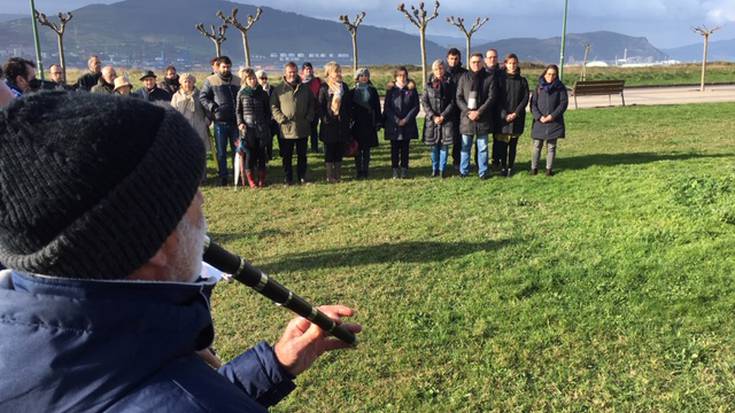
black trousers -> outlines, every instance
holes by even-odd
[[[367,176],[370,161],[371,157],[371,148],[367,146],[360,146],[357,153],[355,157],[355,163],[357,172],[362,175]]]
[[[391,165],[394,169],[399,167],[399,162],[401,168],[408,168],[409,160],[409,148],[410,140],[403,140],[401,141],[391,140]]]
[[[345,148],[345,144],[342,142],[335,143],[325,143],[325,163],[337,163],[342,162],[344,154]]]
[[[262,170],[266,168],[266,163],[268,159],[267,148],[266,146],[259,146],[251,148],[249,147],[244,147],[246,156],[245,163],[245,168],[249,170],[256,170],[254,169]]]
[[[297,176],[299,180],[305,178],[307,166],[307,138],[293,139],[284,139],[282,140],[283,146],[281,152],[283,162],[283,166],[287,181],[293,181],[293,177],[292,160],[294,149],[296,149],[297,157]]]
[[[514,166],[515,161],[517,152],[518,137],[512,137],[508,143],[499,140],[495,141],[497,146],[497,159],[502,169],[511,168],[511,170]]]
[[[310,137],[311,143],[311,150],[314,152],[318,151],[319,143],[319,138],[318,129],[319,119],[317,116],[311,124],[311,133]]]

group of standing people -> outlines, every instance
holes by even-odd
[[[552,176],[558,139],[565,137],[564,113],[568,106],[567,89],[558,78],[558,67],[547,65],[533,90],[522,75],[518,57],[511,53],[499,64],[497,50],[470,55],[469,70],[462,67],[460,50],[450,49],[445,60],[433,61],[431,74],[421,96],[406,67],[398,67],[387,87],[383,106],[366,67],[356,71],[352,89],[344,82],[340,65],[332,61],[325,66],[323,79],[317,76],[313,66],[308,62],[299,67],[292,61],[285,65],[281,82],[273,87],[265,71],[246,68],[233,75],[231,60],[225,56],[211,59],[212,74],[205,79],[201,91],[196,86],[196,78],[190,73],[178,74],[175,67],[169,66],[161,83],[153,71],[148,71],[139,79],[144,85],[135,92],[126,75],[118,76],[113,66],[104,66],[97,56],[89,57],[88,70],[73,86],[66,85],[60,66],[50,66],[51,81],[38,81],[35,77],[35,64],[24,59],[11,58],[5,66],[6,84],[14,97],[38,89],[82,90],[97,93],[128,95],[149,101],[169,103],[187,119],[209,150],[212,126],[220,185],[225,185],[229,182],[228,152],[239,159],[243,182],[253,188],[266,186],[267,164],[274,157],[273,136],[278,139],[286,185],[306,182],[308,148],[314,153],[323,153],[327,182],[341,181],[343,158],[354,155],[356,178],[368,178],[372,148],[378,146],[378,133],[381,128],[390,144],[392,177],[396,179],[408,177],[410,142],[419,138],[431,148],[432,176],[447,177],[450,152],[454,168],[462,178],[469,176],[473,161],[480,179],[488,179],[493,171],[504,177],[513,175],[519,137],[524,133],[528,105],[533,116],[531,174],[538,174],[542,148],[547,145],[546,175]],[[420,134],[416,118],[422,108],[427,119]]]
[[[475,161],[480,179],[490,178],[491,170],[498,170],[500,176],[507,177],[513,174],[519,137],[525,132],[526,111],[529,101],[534,121],[531,136],[534,142],[531,169],[531,174],[538,175],[538,165],[543,144],[547,143],[548,152],[545,175],[552,176],[557,140],[565,137],[564,113],[568,103],[566,88],[558,78],[558,68],[554,65],[547,66],[538,81],[538,86],[531,91],[527,79],[522,76],[518,57],[512,53],[507,55],[502,66],[498,62],[497,50],[489,49],[485,56],[480,53],[470,55],[468,71],[461,66],[461,53],[456,49],[450,49],[446,61],[437,60],[432,63],[432,73],[421,97],[421,104],[426,115],[422,141],[431,146],[432,176],[446,176],[449,151],[451,145],[454,166],[462,177],[469,176],[473,142],[475,146]]]

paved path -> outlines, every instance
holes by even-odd
[[[626,105],[653,105],[699,103],[722,102],[735,102],[735,85],[724,85],[722,86],[707,86],[704,92],[700,92],[698,86],[661,87],[641,88],[627,88],[624,93]],[[581,96],[577,98],[579,109],[612,106],[621,106],[620,96],[612,96],[610,100],[607,96]],[[569,110],[574,110],[574,99],[570,93]],[[424,118],[424,113],[421,109],[419,116]]]
[[[626,105],[650,105],[673,104],[699,103],[718,102],[735,102],[735,85],[726,85],[706,87],[705,92],[700,92],[698,87],[694,86],[672,87],[642,88],[626,88],[624,92]],[[579,108],[583,108],[602,107],[610,105],[610,101],[607,96],[581,96],[577,98]],[[622,104],[619,96],[611,96],[612,105],[618,106]],[[570,109],[574,110],[573,97],[570,95]]]

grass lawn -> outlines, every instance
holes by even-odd
[[[528,176],[531,140],[525,134],[520,143],[516,176],[509,179],[431,179],[428,150],[416,141],[412,146],[411,180],[390,181],[389,147],[383,140],[374,154],[371,180],[353,181],[354,166],[347,166],[345,183],[325,185],[322,158],[310,154],[311,185],[287,188],[278,184],[257,191],[204,186],[205,209],[213,239],[246,257],[312,303],[344,303],[358,310],[354,320],[364,325],[358,348],[326,355],[297,380],[298,389],[274,408],[274,412],[685,411],[731,411],[735,406],[735,230],[735,103],[581,110],[567,113],[568,137],[560,143],[556,177]],[[214,291],[213,308],[217,331],[216,347],[227,360],[261,339],[274,343],[292,315],[242,285],[222,284]],[[277,162],[271,162],[271,182],[283,179]]]
[[[615,79],[626,80],[626,86],[700,85],[701,66],[694,64],[679,64],[677,65],[634,68],[611,67],[603,68],[588,68],[587,80],[604,80]],[[735,83],[735,63],[714,62],[708,65],[706,83],[710,84]],[[370,67],[372,81],[382,96],[385,94],[385,86],[387,82],[393,79],[393,72],[397,66],[386,66]],[[522,69],[523,74],[529,81],[531,88],[535,86],[544,66],[536,64],[529,65],[524,63]],[[145,71],[141,69],[134,69],[116,68],[118,76],[127,73],[131,83],[137,88],[141,87],[140,77]],[[565,71],[565,83],[570,89],[581,76],[581,66],[566,66]],[[422,90],[420,66],[409,66],[408,70],[412,79],[419,83],[418,87]],[[72,84],[76,82],[77,78],[86,72],[80,69],[69,69],[67,76]],[[269,76],[273,85],[281,82],[281,70],[268,70]],[[353,82],[351,66],[345,64],[343,68],[346,82],[351,86]],[[210,73],[194,73],[199,87],[203,84],[204,80]],[[323,77],[323,67],[316,67],[317,75]],[[163,73],[159,71],[159,82],[163,77]],[[233,66],[233,72],[237,74],[238,68]]]

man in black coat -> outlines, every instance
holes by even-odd
[[[447,64],[448,66],[447,73],[456,88],[462,75],[468,72],[463,66],[462,68],[461,53],[457,48],[452,48],[448,51],[447,58]],[[453,135],[454,139],[452,145],[452,151],[453,163],[455,170],[459,170],[461,155],[461,135],[459,131],[459,111],[454,111],[452,122],[454,128]]]
[[[486,69],[488,73],[492,74],[495,80],[498,93],[498,102],[502,102],[504,98],[500,95],[504,92],[504,79],[505,73],[504,69],[500,66],[499,61],[498,53],[496,49],[491,48],[486,51],[485,60]],[[500,105],[498,104],[491,108],[495,129],[492,131],[493,135],[493,140],[491,152],[491,160],[492,164],[491,169],[498,172],[500,163],[499,156],[500,149],[499,149],[495,135],[501,133],[503,123],[500,114]]]
[[[49,81],[43,82],[41,89],[46,90],[70,90],[73,88],[66,84],[61,66],[54,63],[49,68]]]
[[[89,72],[79,78],[75,87],[77,91],[80,90],[89,92],[98,82],[101,75],[102,63],[98,56],[94,55],[89,58],[88,62],[88,66]]]
[[[477,143],[479,178],[484,179],[490,177],[487,170],[488,152],[488,135],[494,131],[494,120],[491,115],[492,107],[496,104],[497,96],[496,85],[493,75],[485,70],[483,63],[483,57],[481,53],[471,55],[470,62],[470,71],[462,76],[457,87],[456,102],[461,112],[460,119],[460,130],[462,137],[460,172],[463,177],[469,175],[469,163],[473,137],[476,137]]]
[[[217,73],[207,77],[200,92],[199,99],[203,107],[213,115],[216,150],[220,181],[220,185],[226,185],[228,176],[227,161],[227,149],[228,143],[233,154],[235,153],[234,141],[239,136],[235,118],[236,100],[240,87],[241,82],[239,78],[231,73],[232,62],[226,55],[217,59]]]
[[[150,102],[161,101],[170,102],[172,97],[168,92],[157,86],[156,81],[157,77],[155,73],[149,70],[140,79],[143,83],[143,88],[139,89],[136,94],[143,99]]]

